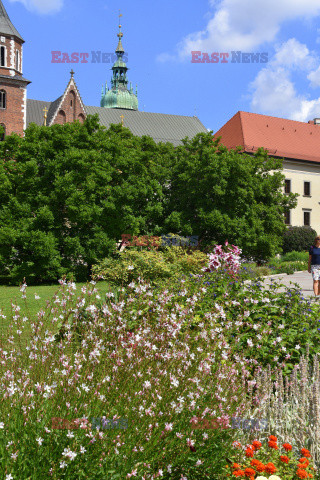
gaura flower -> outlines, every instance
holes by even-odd
[[[289,462],[289,458],[286,456],[280,456],[280,460],[283,462],[288,464]]]

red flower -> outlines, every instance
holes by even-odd
[[[288,443],[286,443],[282,445],[285,450],[287,451],[291,451],[292,450],[292,446]]]
[[[277,442],[277,438],[275,436],[271,435],[270,437],[269,435],[269,441],[272,441]]]
[[[252,448],[253,446],[255,450],[257,450],[261,448],[262,444],[262,443],[256,440],[252,442]]]
[[[239,465],[235,463],[234,463],[232,468],[237,470],[241,468],[240,465]]]
[[[256,466],[256,470],[259,472],[264,472],[266,468],[266,466],[261,462],[260,461],[259,465]]]
[[[296,474],[299,478],[303,479],[308,478],[308,476],[307,472],[303,471],[305,470],[298,469],[296,472]]]
[[[245,476],[245,472],[241,470],[236,470],[238,471],[234,471],[233,474],[234,476],[239,477],[243,477]]]
[[[273,448],[277,450],[278,448],[276,441],[269,441],[268,444],[270,448]]]
[[[289,462],[289,458],[286,456],[280,456],[280,460],[283,462],[288,464]]]
[[[304,448],[301,449],[301,454],[305,457],[311,457],[311,455],[309,451],[310,450],[308,450]]]
[[[306,465],[305,469],[306,468],[307,468],[309,464],[309,460],[307,458],[303,457],[299,459],[299,462]]]
[[[254,452],[251,448],[247,448],[245,452],[245,455],[248,457],[253,457],[254,453]]]
[[[255,474],[255,470],[254,470],[251,468],[246,468],[245,471],[245,476],[250,477],[254,476]]]
[[[265,471],[268,473],[272,474],[276,473],[277,470],[273,463],[269,462],[266,466],[265,464]]]
[[[252,459],[254,460],[251,460],[250,464],[252,465],[250,466],[257,466],[261,463],[260,460],[256,459]]]

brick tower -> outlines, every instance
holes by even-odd
[[[22,77],[22,53],[24,40],[13,25],[3,5],[2,0],[0,0],[0,124],[4,129],[6,134],[16,133],[22,136],[26,125],[26,101],[27,85],[31,82]]]

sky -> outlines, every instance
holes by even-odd
[[[112,63],[92,62],[93,52],[114,53],[118,40],[119,8],[122,15],[121,20],[123,36],[122,43],[127,55],[128,76],[134,87],[138,86],[139,110],[144,111],[191,116],[196,115],[207,129],[215,132],[240,110],[306,122],[320,115],[320,0],[185,0],[137,1],[79,0],[2,0],[11,20],[25,41],[23,56],[23,76],[32,82],[28,87],[28,98],[51,101],[62,95],[69,80],[71,67],[75,72],[75,80],[85,105],[100,106],[102,85],[107,81],[110,88]],[[86,63],[52,63],[52,52],[66,53],[65,59],[73,53],[88,53]]]

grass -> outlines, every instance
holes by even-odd
[[[59,283],[55,285],[33,286],[27,287],[26,292],[26,299],[22,299],[22,294],[19,287],[0,286],[0,314],[1,314],[8,318],[2,318],[0,315],[0,332],[4,333],[8,326],[11,317],[12,309],[11,304],[17,305],[21,307],[20,311],[23,316],[27,316],[31,320],[36,318],[37,314],[41,309],[45,310],[47,305],[58,291],[60,286]],[[108,291],[115,291],[114,287],[111,287],[106,281],[101,281],[96,286],[101,297],[103,299]],[[76,283],[77,291],[80,292],[81,288],[87,284],[85,283]],[[36,296],[41,297],[36,300]]]

